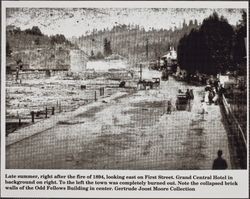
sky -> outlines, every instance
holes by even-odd
[[[235,25],[241,18],[241,9],[216,9],[178,8],[8,8],[6,15],[6,25],[14,25],[23,29],[31,28],[33,26],[38,26],[44,34],[50,35],[57,34],[64,34],[67,38],[74,37],[78,37],[89,31],[90,32],[94,29],[100,30],[101,29],[107,28],[111,29],[114,25],[121,24],[134,24],[143,27],[148,30],[152,27],[156,29],[164,28],[167,29],[176,27],[180,27],[184,20],[188,23],[191,20],[197,19],[200,24],[201,22],[215,11],[226,18],[230,24]]]

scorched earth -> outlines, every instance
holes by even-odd
[[[82,106],[76,110],[66,113],[62,113],[25,128],[18,135],[10,134],[7,140],[8,145],[6,149],[6,168],[21,169],[164,169],[211,169],[213,161],[216,157],[217,150],[222,148],[224,157],[231,168],[228,146],[227,134],[222,122],[222,118],[219,106],[214,105],[208,106],[208,114],[203,115],[201,109],[201,100],[204,93],[204,87],[186,85],[185,83],[177,81],[170,77],[169,81],[162,81],[158,89],[146,90],[142,90],[124,89],[110,96],[99,99],[95,102]],[[171,100],[173,106],[175,104],[176,96],[179,88],[186,92],[187,88],[194,90],[194,99],[191,104],[191,111],[178,111],[174,108],[171,114],[166,113],[167,101]],[[12,143],[11,140],[17,140],[21,133],[27,135]]]

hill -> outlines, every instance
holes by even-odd
[[[199,27],[199,26],[196,20],[194,21],[190,21],[188,25],[184,22],[182,28],[168,29],[157,29],[159,30],[153,28],[147,31],[143,28],[136,25],[120,25],[114,26],[111,30],[107,29],[102,30],[98,31],[94,29],[91,34],[72,39],[72,42],[76,44],[91,56],[93,56],[101,53],[105,55],[104,44],[105,39],[110,42],[112,52],[120,55],[127,58],[132,62],[137,61],[142,61],[148,59],[156,59],[161,56],[165,54],[169,49],[172,45],[176,50],[179,41],[184,35],[189,33],[191,29],[195,29]]]
[[[13,26],[7,26],[6,33],[6,38],[7,42],[6,47],[6,53],[7,55],[6,64],[9,69],[15,69],[18,61],[21,61],[23,64],[23,69],[68,69],[70,60],[69,53],[70,55],[70,50],[73,46],[63,35],[59,35],[49,36],[43,34],[38,27],[34,26],[33,25],[32,29],[20,30],[20,28]]]

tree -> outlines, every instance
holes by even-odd
[[[182,28],[185,29],[187,28],[187,25],[185,19],[183,21]]]
[[[26,34],[37,35],[38,36],[42,36],[43,35],[41,31],[38,26],[33,26],[32,29],[26,29],[24,30]]]
[[[193,20],[190,20],[189,22],[189,26],[193,26],[194,25]]]
[[[58,34],[54,35],[50,37],[51,43],[52,45],[57,44],[70,43],[65,37],[65,36],[61,34]]]
[[[234,32],[232,27],[227,21],[224,17],[219,17],[217,13],[213,13],[211,16],[204,20],[201,26],[198,30],[192,30],[189,34],[184,36],[180,41],[177,49],[178,61],[182,69],[186,69],[189,73],[193,73],[196,71],[202,72],[208,74],[216,74],[220,72],[224,72],[229,67],[231,60],[232,40]]]
[[[91,50],[89,59],[95,59],[96,58],[94,54],[93,50]]]
[[[195,28],[196,27],[198,27],[198,22],[196,18],[194,21]]]
[[[108,38],[104,38],[104,55],[107,56],[111,55],[112,53],[111,46],[111,42],[106,39]]]
[[[247,29],[246,25],[247,21],[246,17],[246,13],[243,9],[242,14],[242,20],[239,21],[241,22],[237,25],[234,37],[233,54],[234,63],[236,64],[240,64],[242,61],[242,60],[246,55],[246,50],[245,39],[247,35]]]
[[[21,29],[18,27],[17,27],[13,29],[13,33],[16,34],[20,34],[21,33]]]
[[[11,57],[12,50],[10,48],[9,42],[7,42],[6,45],[6,55],[7,57]]]
[[[107,38],[104,38],[104,50],[103,51],[105,56],[109,53],[107,52],[108,50],[108,42]]]
[[[230,64],[231,60],[232,42],[234,31],[232,27],[228,22],[223,16],[219,18],[218,14],[215,11],[210,17],[204,20],[200,28],[200,30],[204,36],[204,40],[206,44],[207,49],[210,54],[211,64],[211,71],[212,73],[214,68],[214,72],[222,72],[226,70]]]
[[[40,40],[38,36],[34,41],[35,45],[40,45]]]
[[[197,71],[204,73],[209,73],[209,68],[210,62],[209,58],[207,50],[206,52],[206,47],[204,42],[202,33],[197,30],[193,29],[188,35],[186,35],[181,39],[177,48],[177,53],[178,61],[182,69],[186,69],[189,74],[191,73],[195,73]]]
[[[35,35],[42,36],[42,33],[38,26],[33,26],[31,30],[32,34]]]
[[[94,53],[92,49],[90,55],[92,57],[94,57]]]
[[[96,59],[103,59],[105,57],[103,55],[99,50],[96,55]]]

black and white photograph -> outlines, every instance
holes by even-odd
[[[4,68],[5,104],[5,131],[5,168],[9,169],[120,170],[240,170],[247,169],[247,143],[248,137],[247,128],[247,80],[247,47],[247,8],[210,8],[136,7],[39,7],[12,7],[6,8],[5,25],[5,64]]]

